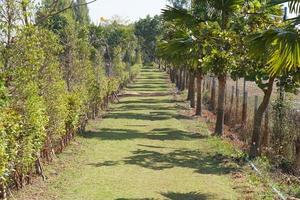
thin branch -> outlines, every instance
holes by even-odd
[[[93,0],[85,3],[79,4],[74,4],[74,1],[71,2],[70,5],[60,10],[53,13],[52,12],[53,10],[54,12],[54,10],[56,6],[58,1],[56,1],[56,5],[52,4],[54,6],[52,10],[51,12],[41,18],[35,25],[38,25],[49,18],[53,16],[57,15],[66,11],[70,9],[75,8],[82,6],[88,5],[93,3],[97,1],[98,0]]]

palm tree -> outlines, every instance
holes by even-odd
[[[273,85],[277,78],[284,74],[288,74],[290,73],[295,74],[299,73],[300,67],[300,35],[295,26],[299,21],[300,17],[299,16],[289,21],[285,26],[281,27],[274,27],[259,33],[252,35],[250,39],[250,45],[253,52],[256,56],[259,55],[262,59],[267,60],[263,63],[265,63],[269,77],[268,81],[264,90],[264,95],[262,103],[259,106],[254,119],[254,124],[251,147],[250,150],[250,156],[255,157],[260,154],[261,146],[260,142],[261,134],[261,127],[263,115],[266,110],[270,100],[273,89]],[[299,12],[300,10],[300,1],[298,0],[287,1],[279,0],[274,0],[269,2],[269,6],[277,5],[280,3],[289,2],[289,6],[292,11]],[[299,164],[300,162],[300,154],[296,157],[299,157]],[[294,79],[294,81],[300,81],[299,79]]]
[[[240,9],[244,4],[244,0],[221,0],[223,1],[215,0],[208,0],[208,11],[213,19],[215,18],[221,28],[221,32],[225,33],[230,30],[230,26],[229,22],[232,17],[238,13]],[[226,80],[228,72],[225,68],[225,63],[218,62],[221,64],[214,66],[215,70],[213,70],[218,78],[219,85],[218,91],[219,89],[218,97],[217,114],[217,118],[215,130],[215,135],[222,135],[224,131],[224,122],[225,98]],[[228,51],[228,45],[220,47],[220,51]],[[222,34],[219,35],[222,37]]]
[[[174,50],[174,51],[184,52],[185,56],[181,58],[188,61],[189,65],[189,72],[190,72],[188,100],[192,101],[191,102],[191,107],[195,107],[195,103],[194,88],[195,88],[194,84],[195,76],[197,77],[197,96],[196,115],[201,115],[202,111],[202,83],[204,71],[199,61],[201,57],[202,53],[202,42],[199,37],[195,37],[200,35],[199,29],[198,27],[201,20],[192,14],[186,9],[180,8],[167,7],[167,9],[163,10],[163,16],[164,20],[168,22],[173,24],[175,28],[174,33],[169,42],[175,48],[171,48],[169,52],[170,54],[175,53],[170,51]],[[177,33],[186,33],[182,35]]]

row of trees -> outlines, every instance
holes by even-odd
[[[1,72],[0,91],[0,197],[5,198],[7,187],[13,187],[22,188],[25,182],[30,183],[31,174],[35,171],[42,175],[41,158],[51,161],[54,154],[63,150],[77,131],[83,129],[88,118],[95,118],[101,110],[107,108],[109,101],[113,99],[116,92],[130,81],[138,74],[142,61],[142,55],[139,40],[144,38],[135,34],[136,30],[133,25],[125,25],[112,21],[104,24],[96,25],[91,24],[88,12],[87,2],[83,0],[44,0],[38,5],[33,1],[23,0],[19,1],[11,0],[0,0],[0,68]]]
[[[300,79],[300,37],[297,27],[299,17],[286,21],[283,17],[283,10],[280,3],[289,2],[290,10],[299,14],[299,1],[277,1],[273,0],[265,1],[253,0],[249,1],[239,0],[230,0],[224,1],[208,0],[179,1],[173,0],[173,6],[162,11],[164,30],[163,40],[158,47],[157,54],[168,66],[172,81],[177,80],[180,89],[184,89],[186,76],[189,80],[189,89],[188,98],[191,102],[191,107],[196,107],[196,115],[202,115],[202,81],[204,76],[215,76],[218,81],[218,90],[215,134],[221,136],[224,131],[225,93],[227,80],[230,76],[234,80],[244,77],[247,81],[254,81],[263,92],[263,99],[255,114],[250,153],[251,158],[261,154],[262,146],[261,138],[263,138],[261,128],[264,114],[269,104],[272,92],[275,84],[284,91],[293,92],[299,87]],[[197,78],[197,102],[195,102],[195,78]],[[300,137],[295,135],[295,141]],[[296,160],[300,160],[299,153]]]

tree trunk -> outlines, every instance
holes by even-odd
[[[190,84],[191,76],[192,72],[189,71],[188,76],[188,81],[187,86],[188,88],[187,101],[190,101],[191,99],[191,82]]]
[[[259,106],[255,114],[254,121],[252,139],[252,141],[250,149],[250,157],[253,158],[260,155],[261,151],[260,146],[261,132],[261,128],[263,117],[263,115],[267,108],[270,100],[273,89],[273,85],[274,83],[275,77],[273,77],[269,79],[268,87],[266,91],[263,92],[265,93],[264,95],[262,103]]]
[[[239,92],[240,94],[239,89],[238,78],[236,81],[236,103],[235,107],[236,105],[235,110],[235,123],[237,124],[239,120],[238,117],[239,119]]]
[[[186,75],[185,81],[186,79],[185,85],[186,89],[189,89],[189,73],[187,70]]]
[[[265,112],[264,123],[264,129],[262,137],[261,145],[260,149],[266,149],[269,145],[270,136],[269,131],[269,112],[268,107]]]
[[[211,109],[214,113],[215,109],[215,107],[216,103],[215,105],[216,99],[216,83],[215,78],[214,76],[212,80],[211,95]]]
[[[300,138],[298,138],[295,142],[296,155],[295,166],[299,171],[300,169]]]
[[[186,77],[186,69],[184,69],[183,72],[182,77],[181,90],[182,91],[186,90],[185,89]]]
[[[184,70],[180,69],[178,74],[179,78],[178,83],[178,88],[180,91],[182,87],[183,77],[182,79],[183,75],[182,77],[183,71]]]
[[[201,72],[198,72],[197,75],[197,99],[196,114],[197,116],[201,116],[202,114],[202,84],[203,76]]]
[[[225,100],[225,96],[226,80],[226,76],[224,75],[218,77],[219,86],[218,93],[218,99],[217,114],[217,118],[215,130],[215,134],[220,136],[223,134],[224,128],[224,122]]]
[[[190,99],[189,97],[190,102],[190,106],[193,108],[195,108],[195,76],[194,72],[191,72],[190,75],[189,86],[190,84],[189,88],[190,86]]]
[[[242,114],[242,126],[245,126],[247,121],[247,108],[248,98],[248,94],[246,90],[246,80],[244,77],[243,93],[243,99]]]

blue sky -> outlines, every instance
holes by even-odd
[[[166,5],[166,0],[98,0],[94,3],[89,5],[90,13],[90,14],[92,21],[96,23],[99,22],[100,17],[109,18],[111,18],[116,15],[129,20],[134,21],[144,17],[148,14],[152,16],[157,15],[155,14],[160,14],[161,9],[165,7]]]

